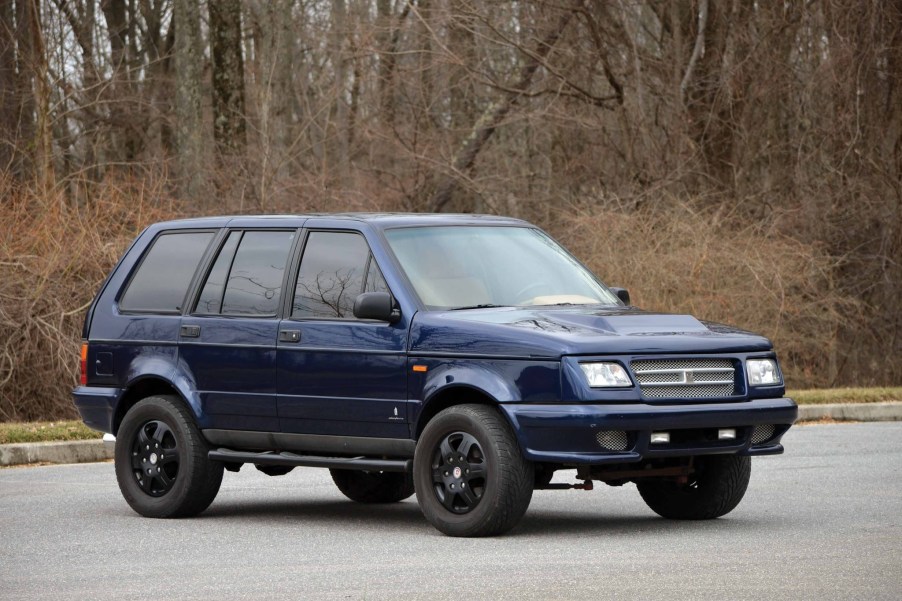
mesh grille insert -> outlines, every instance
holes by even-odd
[[[659,360],[639,360],[631,362],[631,366],[644,396],[648,398],[714,398],[735,395],[735,367],[731,359],[661,359]]]
[[[759,444],[773,437],[775,429],[773,425],[769,424],[764,425],[758,425],[754,427],[751,439],[752,444]]]
[[[596,434],[596,440],[600,446],[608,450],[619,451],[627,450],[628,444],[628,438],[626,432],[622,431],[601,431]]]

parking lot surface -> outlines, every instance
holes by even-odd
[[[671,522],[657,517],[643,504],[633,484],[616,489],[599,484],[594,491],[537,491],[521,525],[506,536],[490,539],[453,539],[442,536],[424,520],[414,499],[391,506],[362,506],[348,501],[336,490],[326,470],[297,469],[287,476],[271,478],[246,465],[239,474],[227,473],[219,496],[209,510],[195,519],[153,520],[136,516],[120,496],[111,463],[0,469],[0,599],[454,599],[458,601],[492,599],[902,599],[902,422],[797,426],[784,439],[786,455],[754,459],[751,487],[739,507],[726,517],[709,522]],[[569,481],[573,472],[559,474],[554,481]]]

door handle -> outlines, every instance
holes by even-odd
[[[182,325],[180,328],[180,333],[181,337],[191,338],[195,338],[200,337],[201,327],[197,325]]]
[[[279,335],[279,341],[283,342],[287,342],[294,343],[299,342],[301,338],[301,334],[300,330],[280,330]]]

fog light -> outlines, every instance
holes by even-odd
[[[736,440],[736,429],[718,429],[718,440]]]
[[[670,442],[670,434],[667,432],[651,432],[650,443],[653,444],[666,444]]]

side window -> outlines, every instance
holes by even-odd
[[[378,266],[374,258],[370,254],[369,264],[367,272],[365,287],[364,292],[390,292],[390,291]]]
[[[206,314],[217,314],[221,311],[222,300],[226,282],[238,244],[243,232],[231,232],[221,250],[207,278],[195,308],[195,313]]]
[[[119,303],[121,309],[127,311],[156,312],[170,313],[179,311],[193,276],[209,244],[214,236],[214,232],[178,232],[163,234],[157,237],[138,267]]]
[[[389,290],[376,264],[362,235],[350,232],[311,232],[308,238],[300,266],[291,317],[337,319],[353,319],[353,306],[357,296],[364,291]]]
[[[230,233],[210,271],[194,311],[203,314],[243,315],[250,316],[275,316],[278,312],[284,271],[295,233],[291,231],[248,231]]]

